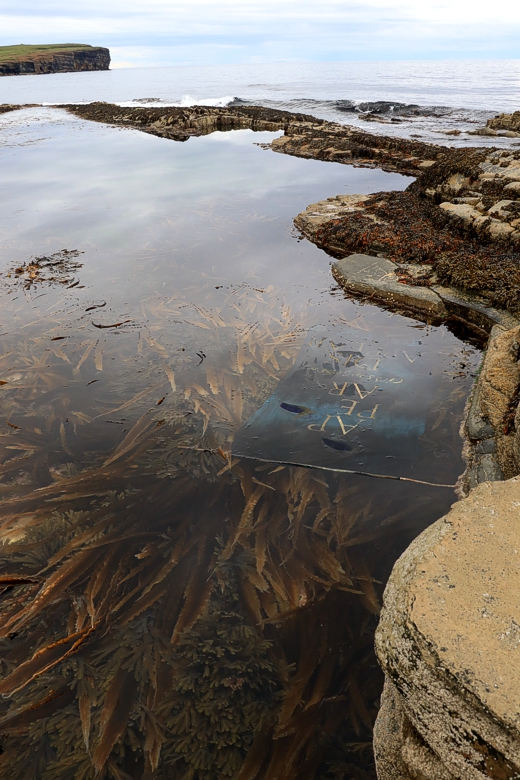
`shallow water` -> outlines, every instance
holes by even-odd
[[[0,118],[0,161],[3,172],[0,218],[0,374],[4,428],[0,435],[1,557],[5,580],[1,615],[2,669],[0,721],[5,736],[0,766],[14,778],[237,777],[276,777],[282,761],[286,777],[371,777],[370,733],[382,681],[373,657],[372,638],[383,583],[395,559],[411,538],[445,511],[455,499],[454,490],[288,466],[284,463],[341,466],[353,456],[356,468],[453,485],[463,469],[458,428],[479,355],[445,326],[435,327],[346,298],[332,281],[329,257],[295,233],[291,219],[308,204],[331,195],[405,188],[410,180],[398,175],[288,157],[261,148],[274,134],[245,132],[219,133],[181,143],[80,121],[60,111],[38,108]],[[355,393],[343,414],[376,391],[379,410],[355,406],[360,422],[347,446],[338,446],[347,419],[319,443],[328,463],[316,458],[316,445],[306,440],[304,460],[287,457],[287,435],[297,442],[300,431],[279,429],[260,462],[233,456],[236,435],[297,376],[317,332],[323,334],[318,349],[337,349],[333,357],[373,361],[379,377],[350,377]],[[299,396],[290,398],[288,416],[305,417],[306,385],[298,383]]]

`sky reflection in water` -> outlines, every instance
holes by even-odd
[[[253,744],[265,765],[261,777],[275,777],[286,754],[293,758],[285,777],[339,777],[337,770],[371,778],[370,733],[381,685],[370,644],[384,579],[405,543],[452,504],[454,491],[233,459],[229,454],[236,432],[288,382],[317,329],[339,355],[353,343],[370,343],[370,358],[392,360],[399,350],[399,375],[413,378],[414,394],[391,394],[401,430],[404,414],[421,453],[421,473],[434,482],[454,483],[463,467],[458,427],[479,355],[444,327],[436,328],[347,299],[333,284],[327,255],[293,233],[292,218],[310,203],[337,194],[404,188],[409,182],[401,176],[279,155],[255,145],[274,136],[241,131],[178,142],[82,122],[61,112],[41,109],[8,114],[0,119],[1,205],[0,372],[3,424],[0,435],[1,538],[8,543],[0,549],[2,570],[35,578],[33,583],[19,583],[0,605],[2,680],[4,729],[11,732],[0,765],[15,780],[41,771],[43,780],[70,777],[173,777],[198,777],[232,776]],[[301,395],[279,398],[289,412],[308,406]],[[207,691],[201,640],[212,658],[212,683]],[[341,457],[336,431],[324,437],[329,455]],[[233,614],[233,628],[215,644],[216,629]],[[356,383],[350,405],[373,387]],[[355,462],[367,458],[359,430]],[[110,708],[119,691],[122,710]],[[49,689],[59,691],[49,704]]]

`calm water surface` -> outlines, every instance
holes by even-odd
[[[309,204],[330,195],[406,188],[410,180],[395,174],[286,157],[260,147],[275,135],[240,130],[177,143],[135,132],[85,123],[53,108],[10,113],[0,119],[1,207],[0,214],[0,387],[3,422],[0,434],[1,556],[1,771],[15,778],[272,778],[359,778],[373,777],[370,739],[382,682],[371,647],[382,587],[396,557],[413,536],[444,512],[455,499],[455,490],[295,467],[287,453],[300,446],[299,463],[379,472],[453,485],[463,469],[458,429],[479,353],[450,332],[347,299],[332,281],[329,257],[293,232],[292,218]],[[271,424],[260,461],[233,455],[240,437],[253,441]],[[311,395],[308,371],[318,369],[330,384]],[[316,403],[336,428],[319,429]]]

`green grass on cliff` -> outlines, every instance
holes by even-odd
[[[55,44],[27,45],[23,44],[10,46],[0,46],[0,62],[4,61],[23,60],[34,55],[49,52],[69,50],[89,49],[94,47],[86,44],[66,43],[64,44]]]

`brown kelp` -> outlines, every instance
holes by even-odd
[[[383,582],[401,547],[444,506],[433,488],[387,483],[370,492],[364,480],[302,468],[236,459],[230,453],[234,432],[260,406],[295,360],[311,317],[297,316],[273,292],[245,284],[230,291],[219,306],[195,304],[180,293],[175,299],[156,296],[142,302],[142,320],[129,322],[100,306],[95,312],[46,314],[44,336],[39,322],[9,338],[0,362],[5,423],[0,438],[0,591],[0,694],[1,771],[16,780],[31,777],[53,780],[148,778],[189,780],[274,778],[372,779],[371,733],[382,683],[371,645]],[[450,439],[458,448],[458,415],[465,389],[455,384],[451,400],[444,393],[432,404],[427,430],[433,454]],[[370,330],[369,308],[348,327]]]
[[[75,475],[25,497],[3,502],[3,516],[24,517],[24,537],[2,548],[2,567],[8,579],[2,599],[2,730],[5,735],[0,764],[16,776],[63,777],[278,777],[281,765],[287,777],[312,777],[325,760],[340,731],[347,743],[369,742],[379,688],[379,676],[372,653],[373,616],[379,611],[378,587],[367,561],[367,535],[356,540],[355,528],[365,507],[357,486],[343,482],[328,486],[319,473],[301,469],[236,464],[218,479],[216,490],[206,491],[179,466],[174,479],[158,479],[138,462],[143,442],[137,436],[133,453],[116,467],[117,460],[85,477]],[[360,753],[343,745],[342,760],[358,766]],[[384,539],[375,557],[388,553],[388,534],[379,530],[371,535]],[[215,475],[225,461],[216,453],[208,464]],[[157,423],[141,434],[151,448]],[[28,759],[15,767],[12,757],[23,753]],[[127,475],[133,464],[138,466],[130,480]],[[367,776],[359,766],[354,776]]]

